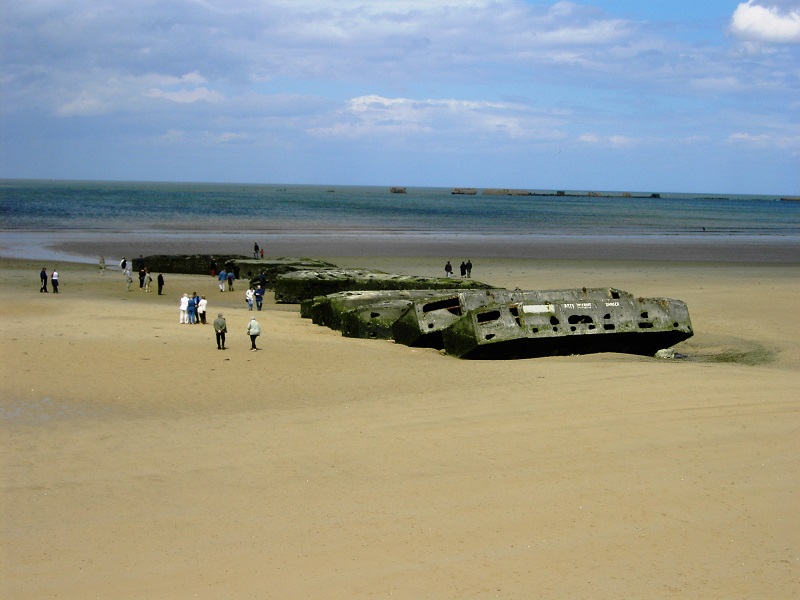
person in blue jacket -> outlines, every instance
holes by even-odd
[[[189,324],[196,324],[196,309],[197,305],[195,301],[196,294],[190,298],[187,307],[187,316]]]
[[[254,297],[256,302],[257,310],[260,311],[262,310],[262,306],[264,291],[261,286],[262,285],[257,285],[254,291]]]

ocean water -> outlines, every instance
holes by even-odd
[[[406,188],[406,194],[391,193],[390,187],[0,180],[0,255],[10,258],[95,262],[101,253],[110,260],[142,253],[250,253],[256,240],[273,256],[457,256],[556,259],[680,260],[800,263],[800,202],[784,201],[774,196],[751,196],[666,194],[653,198],[650,193],[588,195],[587,191],[530,190],[534,195],[451,194],[451,188]]]
[[[41,181],[1,180],[0,185],[0,227],[5,231],[38,231],[177,232],[198,231],[231,232],[391,232],[443,234],[597,236],[713,236],[800,237],[800,202],[785,202],[774,196],[746,196],[665,194],[653,199],[648,192],[625,197],[621,194],[599,192],[601,197],[589,196],[583,190],[556,197],[555,191],[541,190],[530,196],[486,195],[480,189],[475,196],[451,194],[451,188],[408,188],[405,194],[391,193],[388,187],[222,184]]]

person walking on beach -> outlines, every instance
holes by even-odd
[[[218,276],[219,288],[221,292],[224,292],[225,288],[225,284],[227,280],[227,274],[224,267],[223,267]]]
[[[150,285],[152,281],[152,278],[150,274],[149,269],[145,268],[144,283],[144,291],[149,293],[151,291],[150,289]]]
[[[261,332],[259,324],[255,317],[256,316],[251,316],[247,329],[247,332],[250,337],[251,341],[251,351],[257,351],[256,342],[257,337],[259,336]]]
[[[140,290],[144,290],[144,283],[145,279],[146,271],[144,267],[141,267],[138,272],[139,282],[139,286]]]
[[[119,265],[121,270],[124,272],[126,269],[127,265],[127,261],[125,257],[123,257],[120,261]]]
[[[445,268],[446,276],[447,278],[451,277],[453,269],[453,268],[449,259],[446,263]]]
[[[259,258],[259,251],[260,251],[258,243],[256,242],[255,244],[254,242],[253,257],[255,259]]]
[[[103,255],[101,255],[99,261],[99,265],[100,275],[104,275],[106,267],[106,263],[105,259]]]
[[[132,277],[132,273],[131,270],[126,268],[124,271],[126,283],[126,292],[129,292],[133,281]]]
[[[179,302],[179,324],[184,324],[188,323],[188,313],[189,299],[188,294],[184,293],[181,298]]]
[[[229,268],[227,272],[227,277],[228,291],[234,291],[234,276],[235,276],[233,268]]]
[[[466,265],[466,274],[467,278],[471,278],[472,264],[470,259],[468,259]]]
[[[254,291],[252,285],[251,285],[249,289],[246,291],[245,295],[245,299],[248,306],[248,310],[251,311],[253,310]]]
[[[460,265],[460,273],[462,278],[464,278],[466,275],[466,265],[464,261],[462,261],[462,263]]]
[[[262,306],[264,291],[261,285],[257,285],[256,289],[254,291],[254,298],[256,302],[257,310],[260,311],[262,310]]]
[[[213,277],[215,277],[217,264],[214,258],[215,257],[211,257],[211,261],[210,265],[211,275]]]
[[[158,295],[162,295],[162,293],[164,285],[164,279],[163,274],[159,273],[158,278],[157,276]]]
[[[218,317],[214,321],[213,325],[216,337],[217,344],[217,348],[222,350],[226,349],[225,344],[225,339],[227,331],[227,325],[222,313],[218,313]]]
[[[53,290],[53,293],[59,293],[58,287],[59,285],[59,275],[56,269],[54,268],[51,273],[51,282]]]
[[[40,293],[48,293],[47,285],[48,277],[45,266],[43,267],[40,273],[40,283],[41,281]]]
[[[206,320],[207,302],[205,296],[202,296],[199,301],[197,309],[200,320],[202,324],[206,324]]]

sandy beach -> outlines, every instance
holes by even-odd
[[[94,264],[59,262],[61,294],[39,293],[38,272],[53,261],[0,258],[3,351],[0,401],[2,542],[0,596],[7,598],[609,598],[788,598],[800,594],[799,444],[800,324],[794,316],[800,292],[800,263],[720,262],[497,258],[473,256],[475,278],[498,286],[528,289],[611,286],[643,296],[667,296],[687,301],[696,335],[679,347],[691,360],[667,360],[612,354],[505,361],[465,361],[384,341],[350,339],[300,318],[298,306],[268,303],[258,316],[263,329],[259,352],[250,352],[243,288],[221,294],[212,277],[166,274],[165,296],[126,289],[118,269],[101,276]],[[314,255],[337,264],[419,275],[441,275],[443,256],[416,256]],[[208,296],[211,317],[222,311],[229,322],[228,351],[217,351],[211,325],[179,325],[178,298],[193,291]]]

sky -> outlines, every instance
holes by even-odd
[[[520,0],[72,0],[0,0],[0,178],[413,186],[800,195],[800,0],[600,0],[545,2]]]

